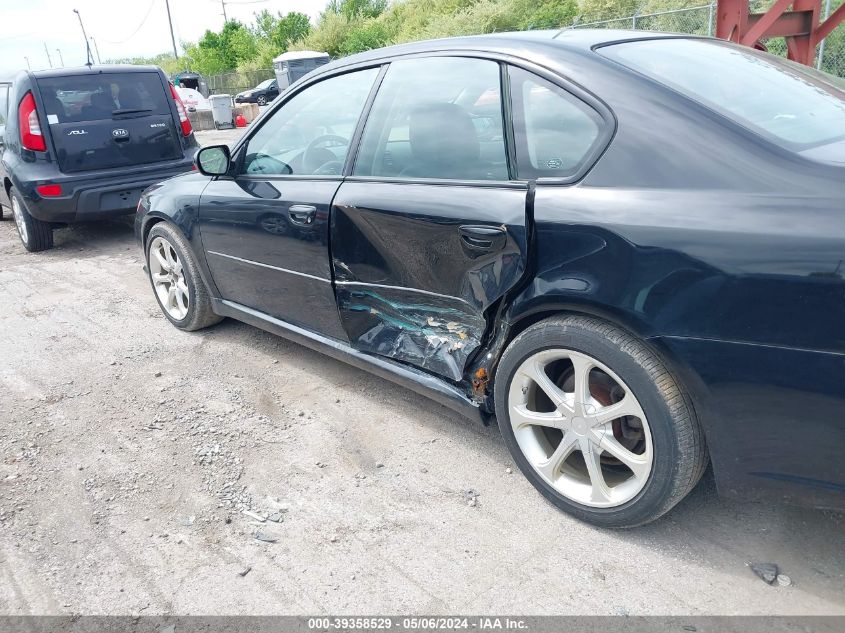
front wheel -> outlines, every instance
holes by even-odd
[[[267,104],[267,99],[264,95],[257,97],[257,103],[259,106],[263,106]]]
[[[32,216],[28,211],[23,200],[13,186],[9,192],[13,216],[21,242],[28,251],[35,252],[46,250],[53,247],[53,229],[51,224],[40,220]]]
[[[198,265],[188,243],[174,227],[165,223],[159,223],[154,226],[148,236],[146,244],[147,267],[151,284],[160,307],[168,320],[177,328],[189,331],[201,329],[219,322],[221,318],[213,312],[209,295],[199,272]]]
[[[627,332],[608,323],[587,317],[567,316],[545,320],[525,330],[506,349],[497,372],[495,387],[496,412],[502,435],[516,463],[533,485],[553,504],[583,520],[605,527],[632,527],[653,521],[671,509],[697,484],[708,462],[703,434],[687,395],[655,352]]]

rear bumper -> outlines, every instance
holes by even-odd
[[[50,182],[62,185],[63,195],[55,197],[44,197],[38,194],[36,187],[42,180],[37,181],[21,182],[19,188],[25,200],[28,210],[33,217],[46,222],[62,222],[67,223],[105,218],[134,212],[142,193],[147,187],[177,175],[191,171],[193,167],[193,159],[187,158],[175,163],[169,163],[166,167],[113,175],[92,174],[64,175],[58,178],[51,178]]]

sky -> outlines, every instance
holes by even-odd
[[[27,56],[32,70],[62,66],[77,66],[86,63],[86,50],[78,19],[72,9],[79,9],[87,35],[95,38],[101,60],[150,55],[172,51],[165,0],[0,0],[0,79],[9,77],[27,64]],[[220,0],[169,0],[177,46],[182,54],[180,41],[197,41],[207,29],[218,30],[224,25]],[[254,13],[265,8],[273,12],[299,11],[308,15],[314,21],[329,0],[234,0],[226,3],[226,16],[249,24]],[[48,61],[45,43],[50,57]]]

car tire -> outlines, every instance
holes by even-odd
[[[263,106],[267,104],[267,100],[265,96],[261,95],[262,96],[257,97],[256,101],[258,106]]]
[[[148,275],[155,297],[166,318],[177,328],[188,331],[193,331],[205,328],[220,322],[223,318],[212,311],[211,299],[200,273],[196,259],[188,243],[179,231],[168,223],[162,222],[155,225],[150,231],[145,244],[145,253]]]
[[[10,201],[12,206],[12,215],[16,225],[20,239],[26,249],[31,252],[43,251],[53,247],[53,228],[51,224],[33,217],[28,211],[24,201],[13,186],[9,192]]]
[[[523,474],[555,506],[582,520],[608,528],[634,527],[653,521],[669,511],[695,487],[709,462],[704,435],[688,395],[654,350],[622,328],[588,316],[558,316],[536,323],[517,336],[504,351],[496,376],[494,391],[496,414],[505,443]]]

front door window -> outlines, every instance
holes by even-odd
[[[377,67],[326,79],[303,90],[284,103],[248,142],[241,172],[248,175],[340,175],[349,150],[352,134],[378,72]]]

